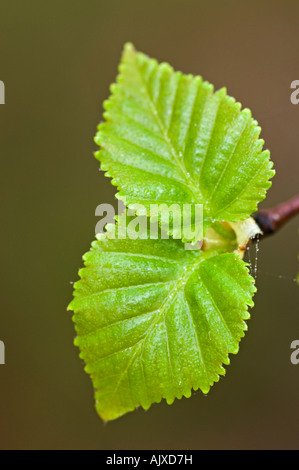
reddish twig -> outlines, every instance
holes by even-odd
[[[276,233],[287,222],[297,214],[299,214],[299,194],[291,199],[271,209],[266,209],[258,211],[253,217],[263,233],[262,237],[264,237]]]

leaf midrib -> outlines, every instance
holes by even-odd
[[[179,157],[172,143],[167,131],[160,118],[157,110],[154,103],[151,98],[148,88],[147,84],[138,66],[137,62],[135,57],[135,65],[140,77],[140,79],[146,91],[146,95],[149,102],[151,111],[153,116],[157,123],[159,127],[163,137],[176,163],[180,169],[189,188],[192,192],[195,198],[199,204],[203,204],[203,197],[200,191],[196,186],[190,174],[187,170],[183,162],[181,162]]]
[[[167,335],[167,329],[165,319],[165,312],[166,308],[171,306],[175,299],[177,294],[183,287],[201,262],[205,261],[209,257],[214,255],[212,253],[208,253],[204,254],[202,253],[200,257],[192,264],[188,264],[182,267],[183,269],[192,266],[190,270],[189,268],[186,273],[170,291],[159,309],[157,309],[158,314],[156,318],[150,326],[143,337],[136,343],[125,349],[136,348],[135,351],[129,361],[127,366],[124,371],[120,374],[120,378],[115,388],[110,397],[110,403],[117,392],[122,381],[125,375],[128,371],[133,362],[136,358],[138,352],[141,347],[141,352],[140,356],[142,356],[144,344],[149,335],[153,330],[156,324],[158,324],[162,315],[164,318],[164,324]],[[168,355],[170,370],[172,370],[170,362],[170,356]],[[168,303],[170,299],[170,305]]]

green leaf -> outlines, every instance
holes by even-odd
[[[102,235],[92,245],[91,251],[84,256],[85,266],[79,273],[81,278],[75,285],[74,298],[69,307],[75,312],[74,319],[78,336],[74,342],[81,350],[80,356],[86,363],[86,370],[91,376],[94,385],[97,411],[104,420],[112,420],[140,406],[146,409],[163,398],[170,404],[177,398],[190,397],[192,389],[201,389],[205,395],[224,372],[223,364],[229,364],[229,353],[238,353],[239,342],[247,327],[245,322],[249,317],[248,306],[253,306],[252,297],[255,291],[254,283],[244,262],[234,253],[222,253],[218,248],[205,251],[187,251],[180,240],[129,240],[111,239],[106,235]]]
[[[75,285],[74,298],[69,307],[73,311],[77,334],[76,343],[94,384],[97,411],[104,420],[114,419],[140,406],[146,409],[163,398],[169,403],[198,389],[206,393],[225,371],[223,365],[229,364],[229,354],[238,352],[239,342],[247,328],[248,307],[253,306],[254,282],[242,260],[248,241],[259,233],[259,228],[250,216],[271,186],[269,180],[274,174],[268,151],[263,151],[263,141],[259,139],[260,129],[248,109],[244,109],[222,89],[214,94],[213,86],[201,78],[176,72],[166,63],[160,64],[126,44],[117,81],[111,88],[112,95],[105,104],[105,121],[99,125],[96,141],[101,148],[96,154],[102,168],[119,190],[117,197],[138,214],[138,218],[127,219],[128,212],[117,218],[116,239],[113,224],[92,245],[91,251],[84,256],[85,266],[79,273],[81,278]],[[150,239],[147,221],[140,204],[144,206],[153,220],[152,204],[176,206],[169,218],[181,217],[186,204],[203,204],[204,233],[198,240],[182,236],[177,241],[174,227],[167,232],[174,236],[164,240],[161,232],[157,239]],[[180,218],[175,230],[180,233],[183,222]],[[199,243],[191,247],[184,244],[185,240]]]
[[[123,200],[130,207],[142,203],[149,212],[151,204],[203,204],[204,208],[204,225],[205,231],[212,221],[235,222],[246,219],[257,209],[258,202],[264,199],[267,190],[271,185],[269,180],[274,174],[268,151],[262,150],[264,142],[259,138],[260,128],[248,109],[241,110],[241,106],[222,89],[214,93],[213,86],[201,78],[176,72],[166,63],[159,64],[142,53],[137,53],[131,44],[126,44],[116,84],[111,86],[112,95],[105,103],[105,122],[99,125],[95,141],[102,148],[96,154],[106,175],[112,177],[112,182],[119,190],[117,197]]]

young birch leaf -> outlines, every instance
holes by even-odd
[[[93,242],[91,251],[84,256],[85,266],[79,273],[81,278],[75,285],[74,298],[69,307],[75,312],[74,319],[78,336],[74,342],[81,350],[80,357],[86,362],[86,370],[91,376],[94,385],[97,411],[104,420],[112,420],[139,406],[148,409],[152,403],[159,403],[163,397],[170,404],[177,398],[190,397],[192,389],[206,393],[225,371],[222,364],[229,364],[229,353],[238,353],[238,344],[246,329],[245,320],[249,319],[248,307],[253,305],[252,297],[255,291],[254,282],[249,274],[245,263],[234,253],[222,253],[214,248],[203,251],[187,251],[180,240],[151,240],[109,239],[106,233]]]
[[[112,177],[112,183],[120,189],[117,197],[124,200],[128,207],[143,203],[149,214],[150,204],[204,204],[204,231],[212,221],[235,222],[246,219],[257,209],[258,202],[264,199],[267,190],[272,184],[268,181],[274,174],[268,151],[262,151],[264,142],[259,138],[260,128],[248,109],[241,110],[241,106],[222,89],[214,93],[213,86],[201,78],[176,72],[166,63],[159,64],[142,53],[136,52],[131,44],[126,44],[124,51],[116,84],[112,85],[110,98],[105,103],[105,122],[99,125],[95,141],[102,148],[96,154],[106,175]]]

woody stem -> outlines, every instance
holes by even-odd
[[[275,233],[297,214],[299,214],[299,194],[291,199],[273,208],[269,209],[264,209],[257,212],[253,217],[263,233],[262,237],[264,237]]]

